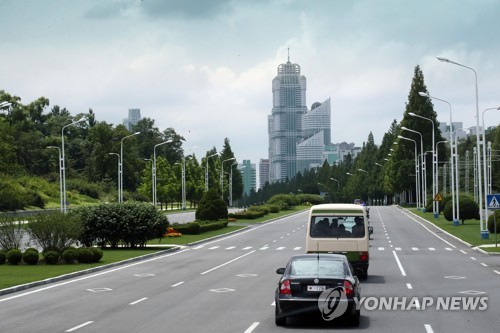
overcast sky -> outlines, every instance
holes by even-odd
[[[500,69],[500,0],[426,0],[414,1],[392,0],[365,1],[345,0],[90,0],[83,1],[49,0],[0,0],[0,89],[17,96],[26,104],[42,96],[49,98],[51,104],[67,108],[73,115],[93,109],[98,121],[120,124],[130,108],[140,108],[142,116],[152,118],[161,131],[170,126],[186,138],[185,151],[190,154],[190,147],[198,146],[197,157],[213,146],[220,150],[227,136],[238,160],[268,158],[267,118],[272,108],[272,81],[280,64],[286,62],[289,48],[291,62],[299,64],[303,75],[307,77],[307,106],[331,98],[332,114],[332,141],[336,143],[344,141],[362,145],[371,130],[378,145],[394,119],[402,120],[415,66],[420,65],[430,94],[452,103],[454,121],[462,121],[466,127],[475,125],[475,89],[473,71],[436,60],[436,56],[442,56],[474,68],[478,72],[480,110],[500,105],[499,79]],[[433,102],[440,121],[449,122],[449,112],[445,103]],[[486,126],[498,125],[500,112],[490,111],[485,118]]]

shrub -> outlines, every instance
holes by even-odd
[[[280,210],[280,206],[275,204],[268,204],[269,209],[270,213],[278,213]]]
[[[92,198],[99,199],[99,195],[100,189],[99,185],[92,183],[85,181],[87,180],[79,179],[71,179],[67,181],[67,186],[68,190],[71,190],[76,191],[81,194],[88,196]]]
[[[490,233],[494,234],[495,232],[495,219],[496,221],[496,230],[497,234],[500,234],[500,210],[495,210],[494,214],[490,215],[488,218],[488,229]]]
[[[102,204],[95,206],[89,206],[76,209],[73,213],[77,214],[82,222],[84,230],[79,239],[84,245],[89,247],[95,245],[116,247],[121,243],[130,247],[141,246],[145,246],[148,240],[164,237],[163,236],[168,226],[168,220],[166,216],[155,209],[155,207],[148,203],[144,203],[130,201],[123,203]]]
[[[40,214],[34,215],[28,218],[27,230],[34,242],[44,249],[49,249],[61,252],[66,247],[76,242],[80,237],[83,231],[83,227],[78,215],[71,213],[66,214],[58,212],[47,214]]]
[[[267,202],[269,204],[274,204],[279,205],[281,209],[285,210],[290,209],[296,206],[301,202],[299,200],[295,195],[291,194],[277,194],[270,198]]]
[[[62,256],[63,259],[66,264],[73,264],[74,262],[77,258],[77,251],[74,249],[73,249],[70,248],[63,251]]]
[[[5,264],[6,260],[6,251],[2,250],[0,250],[0,265],[1,265]]]
[[[471,197],[467,196],[459,196],[459,217],[463,225],[465,220],[470,219],[479,219],[479,208],[477,204]],[[453,221],[452,200],[448,200],[444,209],[443,214],[447,221]]]
[[[223,200],[220,197],[220,196],[215,189],[209,189],[204,195],[201,199],[195,214],[195,218],[198,220],[207,221],[216,221],[222,219],[227,219],[228,215],[227,207]]]
[[[29,265],[35,265],[38,263],[39,259],[39,255],[38,251],[35,251],[27,249],[23,254],[22,257],[23,261]]]
[[[50,251],[45,252],[44,255],[44,259],[46,264],[50,265],[54,265],[58,263],[60,259],[60,256],[58,252],[49,250]]]
[[[16,218],[12,217],[0,216],[0,248],[7,251],[11,249],[15,249],[21,247],[24,231],[22,224],[17,222]]]
[[[37,253],[38,255],[39,253],[38,249],[31,247],[29,249],[28,247],[25,251],[25,252],[28,251],[32,251]]]
[[[93,252],[88,248],[81,248],[77,249],[77,259],[79,263],[91,263],[93,260]]]
[[[93,257],[92,262],[96,262],[96,263],[100,261],[103,256],[103,250],[97,247],[93,247],[89,249],[92,251]]]
[[[190,234],[195,235],[200,233],[201,227],[199,223],[197,222],[192,222],[188,224],[188,234]]]
[[[12,249],[8,251],[6,255],[7,262],[11,265],[17,265],[22,259],[22,254],[20,250],[18,249]]]
[[[302,193],[295,196],[298,198],[300,204],[308,204],[315,205],[319,204],[324,203],[324,199],[321,195],[315,194]]]

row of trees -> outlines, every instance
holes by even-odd
[[[116,200],[118,172],[117,156],[109,155],[120,153],[122,138],[131,134],[123,125],[115,125],[102,121],[98,121],[92,109],[87,113],[82,113],[72,116],[68,110],[55,105],[49,109],[49,100],[43,96],[28,104],[22,104],[20,98],[0,90],[0,101],[11,102],[11,107],[0,114],[0,187],[25,175],[45,178],[52,183],[57,184],[59,176],[59,162],[57,150],[46,148],[52,146],[61,148],[62,134],[63,127],[84,117],[88,120],[64,128],[64,144],[66,177],[68,184],[75,180],[98,185],[107,200],[111,201]],[[206,157],[217,152],[215,147],[207,152],[199,163],[194,153],[185,156],[183,144],[186,140],[171,127],[161,131],[150,118],[144,118],[130,130],[141,134],[127,139],[123,147],[123,185],[126,197],[144,201],[151,201],[152,196],[151,171],[154,145],[169,140],[169,144],[158,146],[156,150],[157,162],[157,187],[158,199],[162,202],[179,202],[181,197],[181,165],[185,158],[186,172],[186,198],[192,204],[198,203],[205,189],[205,175]],[[219,154],[220,158],[212,158],[208,159],[209,177],[209,186],[220,189],[220,161],[235,157],[227,137]],[[243,191],[241,175],[233,165],[233,198],[238,199]],[[225,198],[227,197],[228,174],[223,174]],[[9,200],[9,193],[2,193],[2,201]],[[16,204],[10,209],[21,208]],[[227,163],[224,167],[229,170]]]

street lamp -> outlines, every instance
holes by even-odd
[[[419,208],[420,204],[420,196],[419,189],[420,191],[419,180],[419,175],[418,177],[419,172],[418,165],[417,148],[417,144],[416,140],[411,139],[400,135],[398,135],[398,138],[401,139],[414,142],[415,146],[414,155],[415,153],[415,183],[415,187],[417,202],[417,209]]]
[[[352,176],[354,175],[348,172],[346,172],[346,175],[351,176]]]
[[[410,112],[409,115],[430,121],[432,124],[432,182],[433,198],[437,194],[437,190],[436,175],[435,177],[437,167],[436,165],[437,161],[436,159],[434,147],[435,145],[435,127],[434,122],[432,119]],[[433,214],[434,218],[438,218],[438,211],[437,207],[438,203],[437,201],[433,200]]]
[[[120,198],[119,202],[123,202],[123,155],[124,157],[123,150],[123,141],[127,138],[138,135],[141,132],[136,132],[132,134],[124,137],[124,138],[121,139],[120,160]]]
[[[436,57],[440,61],[445,62],[459,66],[470,70],[474,73],[475,83],[475,91],[476,113],[476,133],[477,141],[476,139],[477,159],[477,170],[479,190],[478,193],[479,200],[480,226],[481,239],[489,239],[489,232],[487,228],[487,221],[486,221],[488,217],[483,215],[482,202],[483,204],[483,197],[481,185],[482,185],[481,167],[480,148],[481,141],[480,137],[479,116],[478,89],[478,85],[477,72],[473,68],[450,60],[446,58],[440,57]],[[485,180],[484,185],[484,192],[486,196],[487,190],[487,184]],[[483,162],[483,172],[486,178],[486,166]],[[485,144],[485,139],[483,135],[482,143]]]
[[[206,165],[205,182],[205,191],[208,191],[208,185],[209,187],[208,180],[209,180],[208,177],[209,176],[208,169],[208,161],[210,157],[219,156],[219,153],[215,153],[215,154],[210,155],[206,157]]]
[[[422,197],[422,201],[421,199],[423,211],[424,213],[427,201],[426,182],[426,171],[423,154],[424,154],[423,145],[423,137],[421,133],[417,131],[405,127],[401,127],[402,130],[404,130],[412,132],[420,135],[421,147],[421,181],[422,193],[421,191]]]
[[[229,192],[229,206],[232,207],[233,203],[232,179],[233,171],[233,166],[238,164],[238,162],[236,160],[235,162],[231,164],[230,171],[230,175]]]
[[[223,169],[224,162],[235,160],[235,157],[233,157],[222,161],[221,166],[220,179],[221,193],[221,197],[224,201],[224,188],[223,183],[224,185],[223,178]]]
[[[423,92],[419,92],[419,96],[425,97],[443,102],[447,104],[449,108],[450,118],[450,129],[449,133],[450,153],[450,158],[451,178],[452,200],[453,213],[453,217],[454,223],[456,223],[455,214],[455,185],[454,164],[454,160],[455,156],[453,141],[453,134],[452,136],[453,131],[452,110],[451,105],[448,101],[432,96],[427,93]],[[481,213],[481,208],[480,211]]]
[[[329,179],[336,182],[337,182],[338,188],[339,186],[339,180],[332,178]]]
[[[61,134],[62,145],[61,162],[61,172],[63,181],[62,185],[63,191],[63,212],[66,213],[67,209],[67,203],[66,184],[65,165],[65,161],[64,140],[64,129],[68,127],[87,120],[84,116],[78,120],[71,123],[62,127]]]
[[[436,143],[435,147],[436,159],[436,180],[435,178],[436,184],[436,188],[437,192],[436,193],[440,192],[439,191],[438,187],[439,183],[439,172],[438,157],[438,145],[441,143],[448,143],[447,139]],[[438,213],[439,215],[439,211],[438,209]],[[439,202],[438,205],[439,207]]]
[[[117,156],[118,164],[118,174],[117,172],[118,178],[118,182],[117,180],[118,186],[118,191],[117,189],[118,197],[118,201],[116,202],[120,202],[120,197],[121,181],[120,177],[121,161],[120,154],[116,153],[108,153],[109,155],[113,155]]]
[[[1,102],[0,105],[0,109],[7,108],[7,113],[9,113],[9,108],[12,104],[9,102],[3,101],[5,102]]]
[[[48,146],[45,148],[53,149],[57,149],[58,151],[59,169],[60,196],[60,209],[62,213],[63,211],[63,195],[62,178],[61,159],[61,150],[59,147],[55,146]]]
[[[155,145],[153,151],[154,149],[152,168],[152,193],[153,205],[156,209],[157,199],[157,187],[156,166],[156,148],[159,146],[172,142],[172,139],[170,139]]]
[[[369,172],[363,169],[359,168],[357,170],[361,172],[363,172],[369,174]]]
[[[482,119],[483,151],[483,161],[485,173],[484,175],[485,189],[485,197],[489,192],[489,184],[491,184],[491,178],[486,171],[487,160],[486,147],[486,143],[484,117],[485,112],[489,110],[500,110],[500,106],[498,107],[494,107],[483,110],[482,115]],[[486,211],[485,218],[485,223],[487,223],[487,219],[489,215],[488,212],[488,206],[486,202],[485,203],[485,207]],[[479,132],[475,134],[479,137]],[[490,171],[491,173],[491,168]]]

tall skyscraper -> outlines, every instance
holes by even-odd
[[[243,160],[242,164],[237,166],[242,175],[243,185],[243,190],[244,194],[249,195],[252,189],[256,190],[256,165],[249,160]]]
[[[289,57],[287,63],[278,65],[277,76],[272,80],[273,103],[272,113],[268,117],[269,149],[269,178],[270,182],[280,181],[293,178],[297,172],[297,144],[304,139],[303,122],[302,116],[307,112],[306,99],[306,77],[301,75],[299,64],[291,64]]]
[[[141,113],[139,108],[133,108],[128,110],[128,118],[124,118],[123,120],[123,124],[130,132],[133,126],[137,124],[141,119]]]
[[[267,182],[269,182],[269,159],[260,159],[259,166],[259,189],[262,189],[266,183]]]

